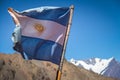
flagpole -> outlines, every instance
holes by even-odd
[[[62,53],[60,64],[57,72],[56,80],[61,80],[62,70],[64,59],[66,48],[67,43],[70,30],[71,25],[72,23],[72,19],[74,7],[72,4],[70,7],[70,14],[68,23],[67,28],[66,36],[65,37],[64,44],[63,48]]]

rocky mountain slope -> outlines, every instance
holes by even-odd
[[[120,80],[120,63],[119,62],[114,59],[116,58],[111,57],[113,58],[106,59],[94,58],[86,60],[77,60],[71,59],[70,62],[77,66],[81,67],[94,72],[105,76],[110,77],[119,78]]]
[[[19,54],[2,54],[1,52],[0,57],[0,80],[55,80],[57,68],[57,65],[53,64],[53,63],[45,61],[31,60],[26,60],[22,59],[21,55]],[[60,80],[118,80],[116,79],[104,77],[90,71],[86,70],[82,68],[77,67],[74,65],[66,61],[65,60],[63,68],[62,79]]]

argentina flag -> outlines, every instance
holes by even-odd
[[[11,8],[8,9],[8,11],[12,17],[14,21],[16,26],[19,27],[20,27],[20,31],[21,31],[19,35],[21,36],[20,41],[22,46],[23,52],[27,55],[28,59],[34,59],[41,60],[50,61],[56,64],[60,64],[60,61],[62,54],[64,43],[65,38],[67,29],[68,22],[70,14],[70,8],[66,7],[38,7],[40,8],[36,8],[25,10],[21,12],[16,11]]]

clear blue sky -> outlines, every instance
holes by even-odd
[[[13,22],[11,17],[7,11],[8,7],[11,7],[19,11],[25,10],[27,9],[34,8],[42,6],[56,6],[60,7],[65,6],[67,7],[71,5],[72,4],[75,6],[73,18],[72,25],[69,37],[66,53],[66,58],[69,59],[73,58],[76,59],[85,59],[97,57],[102,58],[107,58],[114,57],[118,60],[120,61],[120,1],[118,0],[0,0],[0,38],[0,52],[5,53],[13,53],[15,52],[12,48],[13,45],[10,36],[11,38],[11,33],[12,33],[15,26]]]

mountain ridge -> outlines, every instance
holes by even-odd
[[[110,57],[112,58],[107,59],[93,58],[85,60],[77,60],[71,59],[70,62],[77,66],[82,67],[83,68],[94,72],[104,76],[118,78],[120,79],[120,63],[117,61],[116,60],[114,57]]]
[[[50,62],[37,60],[24,60],[21,56],[20,54],[16,53],[14,54],[0,54],[0,80],[55,80],[56,76],[56,74],[58,67],[57,65]],[[119,79],[110,78],[102,76],[99,75],[93,72],[86,70],[82,68],[80,68],[65,60],[64,63],[62,73],[61,80],[117,80]]]

